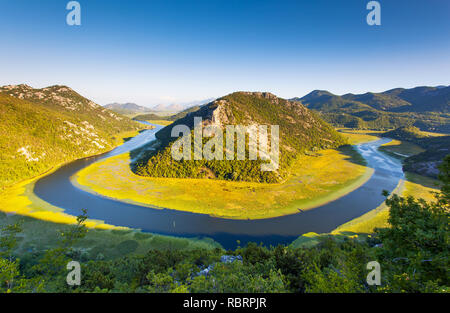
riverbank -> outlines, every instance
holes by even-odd
[[[39,179],[45,176],[50,175],[67,164],[76,160],[72,160],[57,165],[32,178],[26,179],[12,186],[6,187],[0,190],[0,212],[11,214],[16,214],[54,223],[63,224],[72,224],[76,223],[76,217],[65,213],[63,209],[54,206],[40,199],[33,193],[34,185]],[[121,145],[129,139],[139,134],[140,131],[129,131],[118,134],[113,138],[115,145],[111,150]],[[101,220],[87,219],[86,226],[90,228],[103,229],[128,229],[125,227],[120,227],[106,224]],[[107,152],[103,150],[100,154]],[[149,128],[145,127],[141,131]]]
[[[368,234],[372,233],[375,228],[381,228],[386,227],[390,224],[388,222],[389,212],[388,208],[384,202],[379,207],[351,221],[340,226],[333,231],[332,234],[345,233],[343,232],[364,233]],[[401,180],[396,188],[390,194],[397,194],[403,197],[413,196],[418,199],[421,198],[427,201],[431,201],[435,200],[434,196],[434,192],[438,192],[439,188],[434,184],[439,184],[439,182],[430,178],[407,172],[405,175],[406,180]]]
[[[209,238],[188,238],[168,236],[158,234],[146,233],[133,229],[121,229],[89,228],[86,236],[74,244],[73,248],[79,255],[79,261],[94,260],[110,260],[128,255],[138,254],[142,255],[148,253],[149,250],[188,250],[205,249],[209,250],[217,248],[222,248],[220,244]],[[17,247],[14,252],[17,257],[21,259],[27,259],[32,255],[41,254],[48,250],[56,247],[61,239],[61,233],[69,230],[71,225],[52,222],[26,216],[16,215],[10,215],[0,212],[0,228],[6,225],[10,225],[16,223],[21,223],[22,231],[19,238]]]
[[[376,208],[350,221],[339,226],[329,233],[320,234],[312,232],[302,235],[292,242],[291,246],[296,248],[301,247],[310,247],[319,243],[321,237],[332,236],[337,239],[352,238],[357,238],[364,240],[374,232],[375,228],[384,228],[389,227],[389,207],[383,202]],[[435,200],[434,193],[439,191],[438,181],[430,178],[407,172],[404,180],[400,180],[396,188],[390,193],[399,195],[403,197],[413,196],[417,199],[423,199],[428,202]]]
[[[72,177],[72,183],[85,191],[121,201],[139,205],[205,214],[215,217],[219,217],[231,219],[264,219],[297,213],[306,210],[325,204],[341,197],[360,187],[371,177],[373,170],[362,165],[360,155],[350,147],[345,147],[340,150],[325,150],[313,155],[304,155],[298,158],[292,168],[291,176],[284,182],[279,184],[268,184],[199,179],[185,179],[153,178],[137,176],[129,168],[130,158],[128,153],[97,162],[85,168]]]

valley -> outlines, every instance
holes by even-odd
[[[281,123],[281,132],[289,128],[288,134],[299,131],[303,134],[302,145],[294,137],[284,136],[284,152],[289,151],[290,158],[283,159],[284,164],[276,180],[264,183],[256,181],[244,181],[229,179],[208,179],[195,177],[148,177],[136,171],[135,165],[144,155],[149,168],[154,168],[159,159],[154,159],[155,153],[166,153],[161,143],[171,145],[166,135],[172,127],[184,122],[191,124],[192,112],[208,119],[210,109],[217,110],[216,101],[201,107],[196,107],[167,118],[152,126],[136,122],[136,128],[154,128],[149,130],[124,132],[120,138],[128,137],[119,147],[107,153],[54,167],[51,171],[7,189],[1,195],[3,212],[20,214],[46,221],[60,223],[73,223],[83,207],[88,209],[90,218],[87,223],[89,227],[97,229],[118,229],[137,228],[148,232],[182,236],[209,236],[227,246],[236,238],[249,241],[260,240],[267,244],[271,242],[288,242],[301,234],[331,232],[334,228],[336,233],[354,232],[361,233],[373,231],[373,227],[387,225],[386,206],[382,204],[381,189],[388,187],[402,194],[413,188],[416,192],[423,187],[404,178],[397,158],[419,154],[425,150],[399,136],[392,135],[393,140],[379,139],[385,135],[383,131],[340,129],[336,133],[321,122],[314,122],[322,126],[339,144],[334,149],[317,141],[320,132],[310,133],[314,143],[305,146],[305,129],[296,130],[291,121]],[[273,95],[265,93],[237,93],[218,99],[218,103],[232,103],[228,109],[221,107],[222,119],[245,123],[248,118],[240,108],[241,103],[247,103],[246,112],[257,111],[260,105],[272,115],[276,106],[289,104]],[[289,110],[310,124],[316,117],[299,104],[285,106]],[[156,117],[152,113],[140,116],[144,120],[151,120]],[[265,113],[259,109],[257,121],[263,122]],[[212,169],[219,168],[213,163],[204,165]],[[370,191],[370,204],[363,196]],[[301,146],[301,153],[291,153]],[[381,154],[378,149],[392,156]],[[353,207],[344,209],[351,202]]]
[[[163,207],[144,207],[125,197],[120,201],[94,194],[87,193],[79,189],[71,183],[70,178],[85,167],[95,163],[96,159],[92,159],[87,162],[78,162],[63,168],[51,175],[39,180],[35,185],[34,190],[35,194],[46,202],[65,209],[65,213],[76,215],[80,213],[82,207],[88,208],[90,217],[102,220],[107,224],[127,226],[144,230],[154,233],[193,237],[204,236],[212,238],[227,247],[233,247],[238,238],[241,242],[256,241],[261,241],[267,244],[272,244],[291,241],[301,234],[312,231],[321,232],[330,231],[340,224],[377,206],[382,202],[381,187],[387,188],[391,185],[393,190],[398,181],[392,174],[386,175],[385,162],[380,162],[374,157],[372,166],[382,166],[377,172],[360,188],[328,204],[322,205],[314,209],[280,217],[251,220],[243,220],[225,219],[207,215],[173,210],[168,210]],[[349,207],[348,203],[354,203],[355,199],[364,202],[364,206],[353,205]],[[372,147],[367,150],[360,150],[371,155],[377,150]],[[113,173],[120,172],[120,168],[112,166]],[[367,191],[372,196],[367,200]],[[121,158],[113,155],[110,159]],[[120,195],[120,189],[116,188],[116,192]],[[110,177],[114,182],[117,177]],[[55,190],[54,186],[58,186],[59,190]],[[103,162],[100,158],[99,165]],[[396,174],[401,175],[401,171]]]
[[[41,174],[58,165],[80,158],[105,152],[122,143],[126,139],[137,135],[139,131],[145,129],[143,125],[103,108],[91,101],[85,98],[66,86],[55,86],[39,89],[35,89],[26,85],[9,85],[0,88],[0,118],[2,122],[0,126],[0,190],[6,187]]]
[[[129,309],[138,299],[145,308],[178,312],[262,310],[266,312],[288,312],[308,304],[324,310],[323,305],[349,304],[347,293],[380,294],[374,304],[386,307],[383,297],[409,293],[419,302],[421,293],[450,293],[450,45],[450,1],[399,0],[395,1],[354,0],[350,1],[142,1],[2,0],[1,9],[2,48],[0,54],[0,293],[4,310],[9,299],[13,308],[31,302],[46,308],[56,297],[69,303],[86,293],[104,310],[105,304]],[[419,307],[399,296],[399,302]]]
[[[399,128],[393,131],[340,128],[333,130],[307,109],[299,107],[301,119],[306,118],[306,124],[315,123],[322,126],[327,139],[322,142],[321,131],[309,133],[298,129],[290,119],[288,123],[281,123],[282,132],[303,134],[301,141],[290,136],[284,136],[283,153],[289,151],[290,158],[283,159],[282,169],[273,181],[261,182],[249,173],[239,179],[232,179],[228,176],[218,177],[184,177],[168,166],[173,175],[166,177],[155,172],[136,170],[136,164],[145,164],[146,168],[165,165],[157,155],[172,144],[166,135],[172,127],[191,118],[190,114],[203,109],[195,109],[179,113],[176,118],[153,121],[153,114],[140,116],[144,120],[157,122],[153,124],[138,119],[134,121],[118,116],[135,129],[120,132],[111,139],[113,149],[99,149],[91,156],[71,159],[4,189],[0,194],[0,227],[16,222],[24,225],[24,231],[15,252],[26,260],[30,252],[37,255],[57,245],[55,233],[77,223],[77,218],[86,208],[88,217],[84,225],[90,229],[85,237],[72,247],[79,259],[113,262],[124,257],[137,257],[147,251],[175,251],[188,254],[203,250],[213,254],[224,249],[239,249],[240,245],[251,247],[254,241],[266,246],[286,245],[291,249],[313,249],[329,238],[339,242],[353,240],[362,244],[370,239],[376,229],[389,227],[389,206],[384,202],[383,189],[397,195],[419,197],[431,202],[434,198],[433,193],[438,191],[438,181],[404,170],[405,160],[446,145],[447,135],[425,132],[412,128]],[[271,107],[272,95],[259,97],[264,94],[238,94],[237,99],[258,103]],[[221,165],[213,162],[200,164],[216,171]],[[307,149],[299,149],[300,143],[306,144]]]
[[[134,174],[130,168],[130,154],[125,154],[97,162],[77,173],[72,179],[73,183],[83,190],[127,202],[131,203],[211,215],[215,217],[238,219],[258,219],[269,218],[296,213],[316,207],[336,199],[350,192],[364,184],[370,177],[373,171],[358,163],[356,152],[349,147],[338,150],[325,150],[312,155],[300,157],[293,162],[291,175],[284,182],[267,184],[247,182],[235,182],[219,180],[192,179],[182,178],[158,178],[142,177]]]

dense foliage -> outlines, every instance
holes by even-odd
[[[304,152],[337,147],[346,143],[346,140],[329,125],[323,121],[315,114],[300,104],[279,98],[269,93],[256,93],[236,92],[203,106],[198,110],[185,116],[159,131],[155,136],[161,141],[161,146],[156,152],[144,153],[135,153],[140,156],[134,165],[134,170],[137,174],[145,176],[167,177],[212,178],[243,181],[270,182],[276,182],[281,180],[289,174],[289,167],[295,157]],[[192,130],[194,126],[194,116],[202,117],[204,124],[219,123],[222,127],[226,125],[279,125],[280,163],[278,171],[266,172],[261,171],[260,164],[268,161],[260,160],[248,160],[248,137],[246,144],[246,160],[193,160],[186,160],[176,161],[172,158],[171,149],[176,138],[171,138],[171,129],[177,125],[187,125]],[[204,138],[204,143],[208,141],[208,138]],[[225,135],[223,145],[225,148]]]
[[[0,87],[0,189],[5,186],[11,185],[19,181],[39,174],[58,164],[111,149],[117,143],[115,138],[120,132],[137,130],[141,127],[135,122],[111,112],[84,98],[65,86],[56,86],[40,89],[33,89],[25,85]]]

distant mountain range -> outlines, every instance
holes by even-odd
[[[119,133],[142,129],[141,125],[125,117],[115,113],[85,98],[66,86],[55,86],[39,89],[35,89],[26,85],[11,85],[0,87],[0,188],[39,174],[58,164],[109,150],[120,142],[117,137]]]
[[[339,96],[324,90],[316,90],[303,97],[290,99],[300,102],[309,108],[320,112],[325,119],[336,126],[340,126],[356,128],[391,128],[414,125],[423,130],[450,132],[450,86],[439,86],[437,87],[417,87],[409,89],[398,88],[379,93],[370,92],[362,94],[347,94]]]
[[[166,112],[175,113],[180,112],[195,106],[200,106],[204,104],[206,104],[216,99],[214,98],[208,98],[208,99],[193,101],[184,103],[176,104],[169,104],[165,105],[161,104],[153,107],[152,109],[157,112]]]
[[[126,115],[127,114],[137,114],[142,113],[153,112],[155,111],[151,109],[143,106],[138,105],[134,103],[112,103],[104,106],[104,107],[117,113]]]
[[[204,99],[206,100],[193,101],[185,103],[165,104],[161,104],[151,107],[152,108],[138,105],[134,103],[113,103],[103,106],[115,112],[128,115],[146,113],[165,113],[163,114],[172,113],[177,113],[187,109],[191,107],[205,104],[210,102],[214,100],[214,98]]]
[[[166,115],[162,116],[154,113],[140,114],[134,117],[133,116],[133,120],[140,121],[164,120],[169,121],[175,121],[186,116],[188,114],[199,110],[201,106],[196,105],[188,108],[177,113],[172,115]]]
[[[357,109],[373,109],[391,112],[442,112],[446,113],[450,112],[450,86],[440,86],[436,87],[417,87],[409,89],[398,88],[379,93],[368,92],[363,94],[347,94],[339,96],[323,90],[316,90],[301,98],[293,98],[292,100],[300,101],[310,108],[323,111],[333,111],[337,109],[346,109],[350,108]]]

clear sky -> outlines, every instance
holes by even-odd
[[[0,0],[0,85],[25,83],[37,87],[59,84],[65,84],[100,104],[112,102],[133,102],[148,106],[218,97],[237,90],[268,91],[285,98],[302,96],[315,89],[325,89],[338,94],[385,90],[397,87],[412,87],[420,85],[449,85],[450,75],[450,0],[381,0],[381,26],[369,26],[366,22],[368,0],[309,0],[305,1],[261,0],[160,0],[156,1],[122,0],[81,0],[81,26],[67,26],[66,21],[66,0]]]

